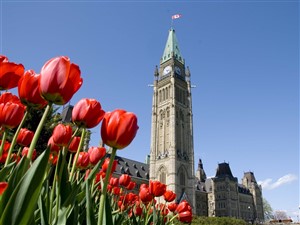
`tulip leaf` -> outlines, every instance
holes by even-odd
[[[103,224],[113,224],[112,217],[112,209],[110,205],[110,202],[108,196],[106,196],[106,198],[104,210],[103,220]]]
[[[77,195],[81,185],[74,183],[72,187],[74,187],[69,191],[68,195],[65,195],[64,197],[65,199],[59,210],[58,216],[57,225],[64,224],[66,224],[66,222],[71,214],[72,214],[72,209],[73,211],[76,200],[76,195]]]
[[[28,224],[32,221],[43,182],[44,177],[48,162],[50,150],[48,147],[35,161],[25,174],[19,181],[12,193],[6,205],[0,220],[0,224],[4,224],[17,225],[21,224],[24,225]],[[15,172],[20,176],[22,174],[25,168],[21,168],[29,165],[25,162],[24,165],[19,167],[20,171]],[[27,158],[23,156],[24,162]]]
[[[48,224],[48,219],[49,213],[48,213],[46,205],[42,198],[42,195],[40,195],[38,202],[39,209],[40,211],[40,215],[41,225],[48,225],[49,223]]]
[[[5,167],[1,169],[0,174],[0,182],[5,181],[7,179],[7,175],[11,172],[12,169],[15,164],[15,162],[13,162],[9,164]]]
[[[25,161],[28,160],[26,157],[22,157],[20,161],[15,168],[14,168],[8,181],[8,186],[5,192],[2,194],[0,204],[0,215],[2,215],[5,208],[10,198],[18,183],[24,174],[24,170],[23,169],[25,165]]]
[[[90,181],[89,179],[86,183],[86,219],[87,225],[95,225],[96,223],[94,208],[93,204],[91,200],[91,194]]]

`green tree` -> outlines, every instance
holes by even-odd
[[[268,201],[264,198],[263,199],[263,204],[264,216],[265,220],[269,220],[274,218],[273,211],[273,210],[271,206]]]

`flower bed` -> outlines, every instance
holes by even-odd
[[[1,139],[0,152],[0,224],[20,225],[35,224],[95,224],[99,225],[106,224],[171,224],[175,221],[190,223],[192,219],[192,209],[186,201],[175,203],[176,194],[159,181],[151,181],[147,184],[141,185],[137,194],[132,192],[135,185],[130,176],[124,174],[117,178],[112,176],[116,166],[114,159],[118,150],[126,148],[133,140],[138,130],[137,118],[135,114],[121,109],[117,109],[111,112],[105,112],[99,102],[94,99],[81,99],[74,107],[72,113],[72,123],[60,123],[56,125],[45,149],[38,155],[35,148],[50,111],[54,105],[65,105],[80,88],[83,81],[79,66],[71,62],[69,58],[64,56],[52,58],[44,64],[39,75],[32,70],[24,71],[24,66],[9,61],[7,57],[0,56],[0,120],[0,135]],[[84,142],[87,130],[96,126],[101,123],[101,139],[105,146],[92,146],[87,151],[83,151]],[[32,131],[23,126],[31,109],[43,110],[43,115],[36,130]],[[7,90],[17,87],[19,96],[14,95]],[[14,130],[13,139],[9,143],[6,137]]]

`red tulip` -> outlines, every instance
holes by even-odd
[[[70,140],[72,136],[72,127],[68,125],[59,124],[54,128],[52,136],[53,137],[53,141],[56,145],[61,146],[68,146]]]
[[[84,98],[79,101],[74,107],[72,111],[72,120],[77,126],[81,127],[92,128],[98,125],[101,121],[102,120],[105,113],[102,109],[100,103],[94,99],[90,99]]]
[[[133,190],[135,188],[136,184],[135,182],[131,181],[130,181],[128,185],[126,187],[127,190]]]
[[[113,187],[111,192],[113,193],[111,194],[118,195],[120,194],[120,187]]]
[[[5,141],[4,146],[3,153],[6,152],[7,153],[8,152],[11,145],[11,143],[7,141]],[[2,141],[1,139],[0,142],[0,146],[2,142]]]
[[[170,190],[166,190],[165,194],[164,192],[164,197],[165,201],[170,202],[171,202],[176,198],[176,194],[172,191]]]
[[[139,196],[141,200],[143,203],[147,203],[151,201],[153,199],[153,195],[151,193],[150,195],[149,188],[141,188],[139,192]]]
[[[140,191],[142,188],[148,188],[148,185],[144,183],[142,183],[139,188]]]
[[[105,172],[107,171],[110,159],[111,158],[106,158],[102,166],[102,171]],[[115,159],[112,166],[111,174],[112,173],[116,170],[117,165],[117,161]]]
[[[47,104],[47,101],[42,98],[39,91],[39,84],[40,74],[36,74],[33,70],[29,70],[24,73],[24,74],[19,81],[18,86],[18,93],[22,103],[27,106],[34,107],[32,108],[40,109],[44,108]]]
[[[126,187],[127,186],[128,186],[131,181],[131,177],[127,174],[122,174],[119,179],[119,184]]]
[[[0,158],[0,163],[3,163],[3,165],[6,161],[8,153],[7,152],[3,152]]]
[[[106,113],[102,122],[101,133],[103,143],[111,147],[118,149],[122,149],[129,145],[131,143],[135,136],[139,127],[138,128],[137,122],[137,118],[134,113],[128,112],[124,111],[126,110],[114,110],[116,111]]]
[[[29,149],[28,147],[24,147],[21,154],[23,155],[21,156],[27,156]],[[32,159],[33,161],[36,157],[37,155],[36,149],[35,148],[32,155]]]
[[[186,211],[190,211],[191,212],[192,210],[188,202],[184,200],[182,201],[181,201],[178,205],[176,209],[176,212],[179,213]]]
[[[173,202],[174,203],[169,203],[168,205],[168,209],[172,212],[174,212],[176,209],[178,205],[179,204],[177,204]]]
[[[5,90],[17,87],[19,79],[21,78],[24,72],[24,67],[22,64],[18,64],[11,62],[8,61],[8,58],[2,55],[0,55],[0,90]]]
[[[119,184],[119,179],[114,177],[111,177],[109,181],[109,184],[114,187],[117,187]]]
[[[68,151],[72,153],[76,153],[79,146],[80,141],[80,137],[76,136],[72,139],[72,140],[68,148]]]
[[[178,217],[179,221],[186,223],[191,223],[192,219],[192,213],[189,211],[185,211],[180,213],[179,212]]]
[[[41,75],[39,89],[42,96],[49,102],[59,105],[63,105],[68,102],[69,102],[73,95],[78,91],[81,86],[83,81],[80,75],[81,73],[80,69],[79,69],[78,65],[71,63],[69,58],[64,56],[59,56],[61,57],[56,57],[51,59],[45,63],[41,70]]]
[[[52,165],[56,165],[58,158],[57,154],[50,153],[49,157],[49,161]]]
[[[106,149],[103,147],[90,147],[88,151],[89,155],[90,162],[92,165],[96,165],[99,161],[100,160],[106,155]]]
[[[100,181],[101,179],[104,180],[106,175],[104,171],[103,173],[102,169],[101,171],[97,173],[95,179],[95,183],[101,182]]]
[[[141,207],[140,206],[136,206],[134,209],[134,212],[135,216],[141,216],[142,215],[142,211],[143,211]]]
[[[89,164],[89,154],[86,152],[80,152],[78,158],[76,165],[77,167],[82,168],[86,168]]]
[[[29,146],[33,138],[34,134],[35,133],[31,131],[26,128],[21,128],[16,141],[17,143],[18,144],[22,146]]]
[[[159,197],[161,196],[165,193],[166,189],[166,185],[158,181],[151,181],[150,179],[149,184],[149,191],[151,195],[152,193],[155,197]]]
[[[59,147],[58,145],[54,143],[53,138],[53,136],[51,136],[48,141],[48,144],[46,145],[50,146],[50,150],[51,152],[55,152],[58,153],[60,149],[60,145]]]
[[[0,195],[2,195],[7,188],[8,187],[8,183],[6,182],[0,182]]]
[[[14,95],[8,92],[1,94],[0,101],[0,126],[5,127],[11,129],[16,127],[19,125],[23,118],[26,107],[23,105],[21,103],[17,96]]]

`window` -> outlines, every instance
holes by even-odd
[[[166,175],[165,171],[161,171],[159,178],[160,182],[166,184]]]

